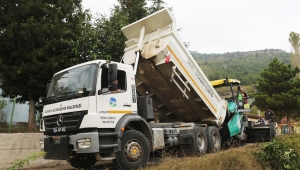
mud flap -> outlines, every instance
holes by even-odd
[[[44,138],[44,150],[46,153],[44,159],[63,160],[67,160],[68,158],[68,151],[67,153],[68,148],[68,144],[69,140],[68,136],[52,136],[54,137],[49,136],[51,137]]]

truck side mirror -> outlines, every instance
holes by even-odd
[[[113,63],[111,63],[110,65],[109,63],[108,73],[108,77],[109,87],[111,91],[115,91],[117,88],[117,84],[115,83],[117,79],[117,64]]]

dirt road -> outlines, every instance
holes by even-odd
[[[40,153],[39,138],[43,133],[14,133],[12,134],[0,133],[0,169],[6,169],[12,165],[11,163],[16,159],[25,159],[33,153]],[[49,160],[45,160],[41,157],[40,157],[33,161],[29,160],[29,165],[25,164],[21,170],[39,170],[41,169],[46,170],[75,170],[65,161]],[[93,169],[98,170],[117,170],[116,166],[112,164],[112,161],[108,161],[104,163],[97,162]],[[161,158],[151,157],[150,158],[147,166],[155,166],[161,162]]]
[[[12,134],[0,133],[0,169],[6,169],[12,166],[12,162],[16,159],[24,159],[28,158],[31,154],[40,152],[39,137],[43,133],[14,133]],[[69,165],[68,165],[66,161],[49,160],[45,160],[41,157],[40,157],[33,161],[31,159],[28,166],[26,163],[22,169],[30,170],[34,169],[53,170],[75,170]],[[97,163],[94,169],[106,169],[112,170],[117,169],[112,163],[112,161],[108,161],[101,164]],[[160,161],[151,157],[150,159],[149,165],[154,165]]]

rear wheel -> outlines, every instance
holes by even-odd
[[[211,152],[216,152],[220,151],[221,145],[221,139],[219,131],[217,128],[213,126],[209,126],[206,130],[207,137],[208,143],[208,151]]]
[[[150,153],[150,149],[148,141],[144,135],[140,132],[135,130],[129,130],[131,131],[126,131],[123,135],[121,139],[121,151],[117,152],[116,155],[117,156],[116,160],[119,166],[119,168],[124,169],[139,169],[140,167],[144,167],[146,166],[149,159]]]
[[[204,155],[206,152],[208,147],[208,143],[206,134],[205,129],[204,127],[201,127],[195,130],[195,139],[194,146],[197,154],[200,155]]]
[[[81,155],[76,155],[76,157],[70,160],[68,160],[68,162],[72,167],[77,168],[92,168],[93,166],[97,161],[94,154],[79,154]]]
[[[208,144],[207,137],[205,132],[205,128],[203,127],[198,127],[200,128],[195,128],[194,133],[192,137],[192,141],[191,144],[185,144],[181,146],[186,156],[203,155],[207,152]]]

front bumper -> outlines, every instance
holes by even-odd
[[[81,133],[74,135],[69,135],[71,136],[66,135],[56,136],[44,136],[44,151],[46,152],[45,159],[64,160],[68,160],[69,158],[70,153],[99,153],[99,137],[97,132],[92,132],[88,133]],[[90,148],[83,149],[79,149],[77,146],[77,140],[83,139],[87,139],[85,138],[89,138],[91,142],[91,144]]]

